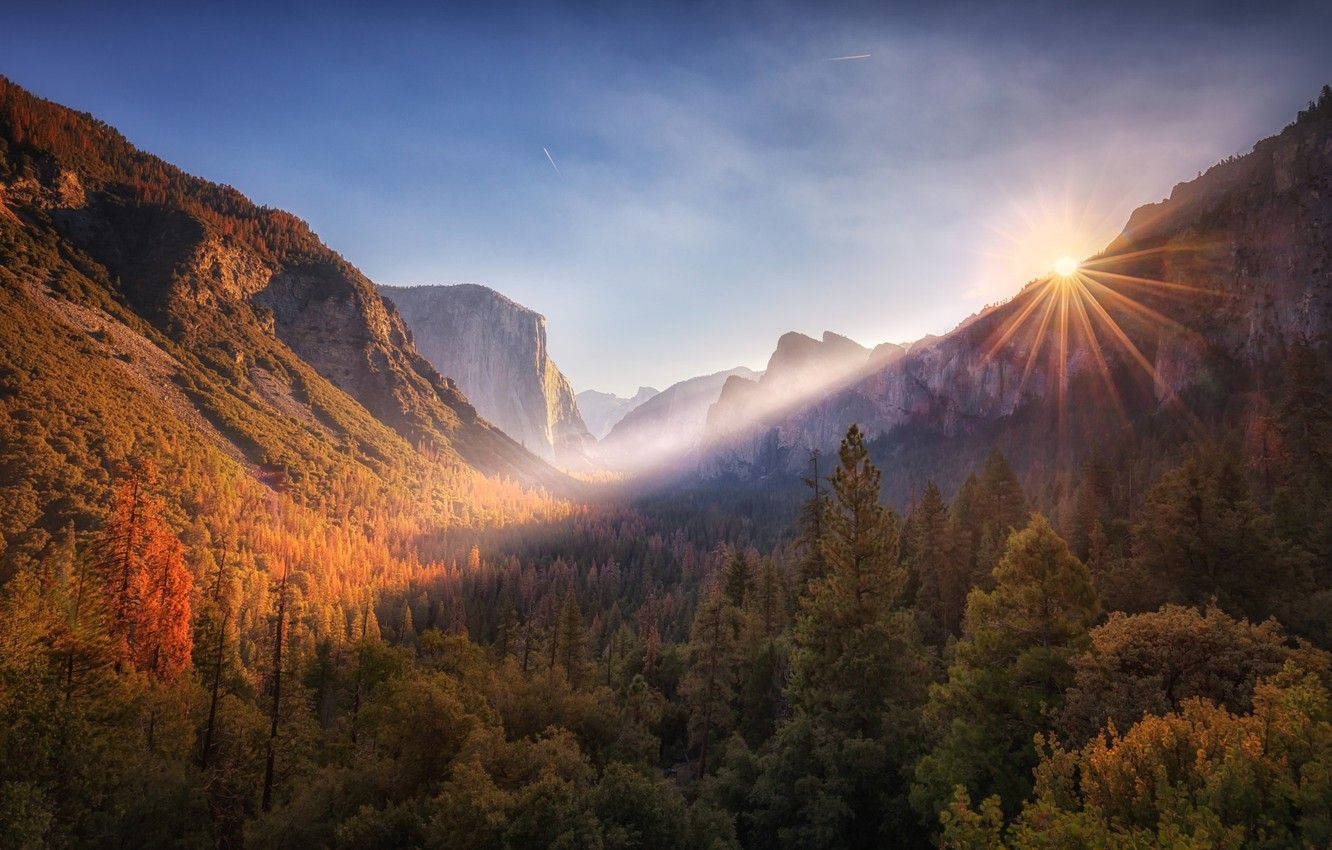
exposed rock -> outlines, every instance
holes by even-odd
[[[640,387],[634,395],[627,398],[595,390],[586,390],[576,394],[576,400],[579,411],[589,431],[594,438],[600,440],[628,413],[659,393],[657,389],[650,387]]]
[[[105,270],[108,293],[60,293],[71,298],[113,297],[191,355],[184,379],[228,389],[238,401],[208,415],[231,419],[229,433],[246,434],[239,445],[253,462],[267,454],[256,436],[273,429],[260,421],[280,408],[240,410],[257,399],[301,398],[315,421],[336,421],[339,438],[354,446],[382,443],[379,422],[398,432],[408,447],[427,446],[442,460],[458,460],[483,472],[550,486],[562,486],[570,482],[482,419],[460,391],[416,352],[403,321],[364,275],[316,238],[305,223],[285,212],[256,206],[234,189],[197,178],[135,148],[112,129],[88,116],[36,98],[0,77],[0,116],[45,116],[21,136],[8,138],[0,173],[0,197],[9,217],[61,239]],[[261,373],[246,369],[247,358],[262,366]],[[13,129],[14,121],[0,119],[0,128]]]
[[[781,337],[762,376],[755,382],[733,377],[725,383],[717,401],[709,410],[705,432],[705,439],[716,440],[751,427],[809,399],[825,394],[845,385],[863,372],[870,359],[871,351],[846,337],[825,330],[821,341],[797,332],[788,332]]]
[[[927,474],[949,487],[993,445],[1000,444],[1019,468],[1030,470],[1072,464],[1135,422],[1180,411],[1186,398],[1217,407],[1245,392],[1260,391],[1290,345],[1301,342],[1327,345],[1332,307],[1332,95],[1327,95],[1278,136],[1259,142],[1250,154],[1222,162],[1195,180],[1177,185],[1167,200],[1135,210],[1119,238],[1088,263],[1096,283],[1087,285],[1117,331],[1088,305],[1090,323],[1099,329],[1093,344],[1080,329],[1076,302],[1070,309],[1066,352],[1058,357],[1058,318],[1042,332],[1030,318],[1043,312],[1041,282],[1030,284],[1011,300],[968,319],[948,334],[901,347],[876,348],[863,374],[777,411],[758,386],[730,383],[714,414],[713,441],[699,457],[702,474],[762,475],[801,466],[809,449],[831,450],[852,421],[878,440],[875,452],[901,466],[887,471],[886,487],[899,502],[920,489]],[[787,341],[787,352],[810,351],[814,339]]]
[[[463,284],[450,286],[380,287],[380,291],[395,304],[415,339],[416,348],[441,372],[454,380],[481,414],[531,451],[561,463],[573,463],[584,457],[592,440],[581,416],[570,384],[547,354],[545,317],[484,286]]]

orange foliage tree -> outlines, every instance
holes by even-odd
[[[131,666],[160,680],[172,679],[188,665],[192,648],[190,595],[194,579],[185,564],[183,545],[164,520],[162,502],[151,490],[157,474],[150,463],[135,464],[116,486],[112,509],[104,526],[99,545],[97,565],[110,617],[109,629],[119,667]]]

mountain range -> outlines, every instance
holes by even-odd
[[[387,479],[444,462],[465,473],[553,493],[568,492],[574,483],[552,466],[593,461],[619,469],[684,468],[699,477],[753,479],[799,471],[811,450],[830,451],[852,421],[869,434],[892,498],[908,499],[930,476],[950,488],[996,444],[1028,478],[1133,441],[1136,427],[1150,421],[1196,430],[1227,418],[1257,429],[1267,413],[1264,380],[1292,345],[1327,340],[1330,292],[1332,106],[1325,98],[1282,132],[1134,212],[1117,239],[1069,280],[1034,280],[1010,300],[968,318],[946,335],[869,348],[830,331],[818,339],[792,332],[780,338],[764,372],[736,367],[625,398],[573,388],[547,354],[544,317],[484,286],[377,287],[291,214],[254,205],[233,189],[193,177],[140,150],[93,117],[44,101],[4,79],[0,84],[0,225],[10,363],[5,368],[12,417],[21,400],[63,370],[100,376],[115,387],[97,403],[71,397],[66,415],[90,421],[152,422],[250,469],[278,463],[293,469],[298,490],[358,468]],[[11,526],[53,531],[70,516],[44,508]],[[31,475],[31,457],[17,456],[8,481]],[[101,446],[103,468],[133,450]],[[142,427],[124,438],[139,449],[153,441]]]
[[[627,414],[659,393],[656,388],[644,386],[639,388],[633,396],[621,397],[614,394],[591,389],[580,392],[576,395],[577,406],[589,431],[594,438],[600,440]]]
[[[703,478],[789,474],[805,466],[811,449],[829,453],[852,421],[873,437],[874,453],[886,466],[885,488],[898,502],[908,501],[930,477],[950,489],[997,444],[1028,478],[1112,452],[1152,432],[1208,433],[1230,422],[1256,434],[1272,416],[1269,386],[1292,346],[1327,344],[1332,304],[1332,99],[1326,96],[1283,131],[1173,189],[1168,198],[1132,212],[1120,236],[1066,281],[1054,276],[1028,284],[1012,299],[969,318],[949,333],[867,353],[826,335],[824,341],[782,338],[762,381],[728,381],[688,462]],[[808,372],[795,368],[785,390],[775,391],[782,360],[809,362]],[[820,371],[818,352],[831,343],[848,358]],[[822,386],[808,376],[824,374]]]

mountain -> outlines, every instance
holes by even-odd
[[[725,383],[733,377],[756,381],[760,374],[745,367],[735,368],[677,382],[632,410],[616,423],[598,445],[599,455],[604,462],[624,469],[643,469],[679,455],[694,448],[702,436],[710,407],[718,398]]]
[[[0,333],[5,337],[0,374],[0,423],[6,448],[0,496],[6,542],[37,548],[68,523],[87,528],[102,509],[109,484],[126,462],[138,459],[181,470],[173,479],[182,499],[187,468],[193,478],[240,475],[253,481],[262,466],[285,466],[295,502],[317,507],[331,489],[359,494],[358,509],[382,518],[401,510],[393,491],[417,492],[420,523],[441,525],[519,517],[543,502],[500,481],[549,490],[565,490],[573,483],[482,418],[455,384],[442,376],[416,351],[405,323],[369,280],[288,212],[256,206],[234,189],[191,176],[138,148],[94,117],[45,101],[0,77]]]
[[[885,345],[873,352],[848,338],[826,330],[820,341],[795,331],[781,336],[763,374],[756,381],[734,375],[727,380],[717,401],[709,410],[705,430],[705,441],[715,441],[738,431],[743,431],[807,399],[844,385],[863,372],[877,351],[876,362],[898,346]]]
[[[1272,415],[1272,387],[1280,382],[1286,353],[1295,345],[1314,345],[1327,354],[1332,291],[1332,93],[1324,96],[1279,135],[1257,143],[1251,153],[1222,162],[1194,180],[1176,185],[1168,198],[1134,211],[1119,237],[1072,278],[1033,281],[1011,300],[970,318],[949,333],[874,355],[872,367],[844,386],[832,386],[777,410],[753,388],[736,383],[723,392],[726,403],[713,413],[709,444],[699,457],[699,474],[756,477],[799,469],[810,449],[830,450],[853,421],[874,438],[873,450],[886,469],[885,486],[894,500],[907,501],[930,478],[953,487],[992,445],[999,445],[1029,480],[1136,441],[1235,428],[1250,434]],[[810,349],[811,339],[791,348]]]
[[[570,384],[547,354],[545,317],[485,286],[463,284],[450,286],[380,287],[380,292],[393,302],[411,331],[418,350],[441,373],[455,381],[480,414],[531,451],[551,460],[562,462],[583,457],[592,439],[583,421]]]
[[[627,398],[595,390],[586,390],[576,395],[577,406],[589,431],[594,438],[600,440],[628,413],[659,393],[657,389],[650,387],[640,387],[633,396]]]

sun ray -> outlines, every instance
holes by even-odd
[[[1147,359],[1114,319],[1086,287],[1084,281],[1090,279],[1080,275],[1075,277],[1074,281],[1096,313],[1124,348],[1155,382],[1159,380],[1159,376],[1154,367]]]
[[[1221,297],[1227,297],[1227,294],[1218,290],[1209,289],[1186,284],[1141,277],[1106,271],[1101,269],[1086,268],[1084,263],[1083,271],[1089,275],[1110,278],[1116,281],[1128,284],[1161,289],[1173,290],[1195,294],[1211,295]]]
[[[1089,276],[1084,276],[1084,282],[1089,282],[1127,310],[1136,314],[1141,317],[1157,323],[1189,336],[1196,337],[1196,333],[1178,322],[1151,308],[1117,291],[1103,283]]]
[[[1099,341],[1087,312],[1082,293],[1078,292],[1076,297],[1072,299],[1075,307],[1075,313],[1086,340],[1086,345],[1096,363],[1100,375],[1122,424],[1129,425],[1129,420],[1121,396],[1111,374]]]
[[[1084,267],[1094,267],[1166,253],[1180,253],[1200,251],[1204,249],[1222,244],[1218,241],[1209,243],[1187,244],[1173,244],[1127,252],[1096,256],[1084,262]]]
[[[1043,299],[1046,306],[1034,335],[1017,391],[1017,397],[1021,398],[1030,374],[1042,349],[1046,331],[1055,305],[1055,293],[1052,286],[1047,286]]]
[[[1051,282],[1047,281],[1042,287],[1040,292],[1032,295],[1028,303],[1017,316],[1011,318],[1000,326],[991,337],[998,336],[999,338],[991,344],[987,344],[987,357],[992,358],[1025,322],[1032,312],[1039,307],[1044,296],[1051,286]]]

